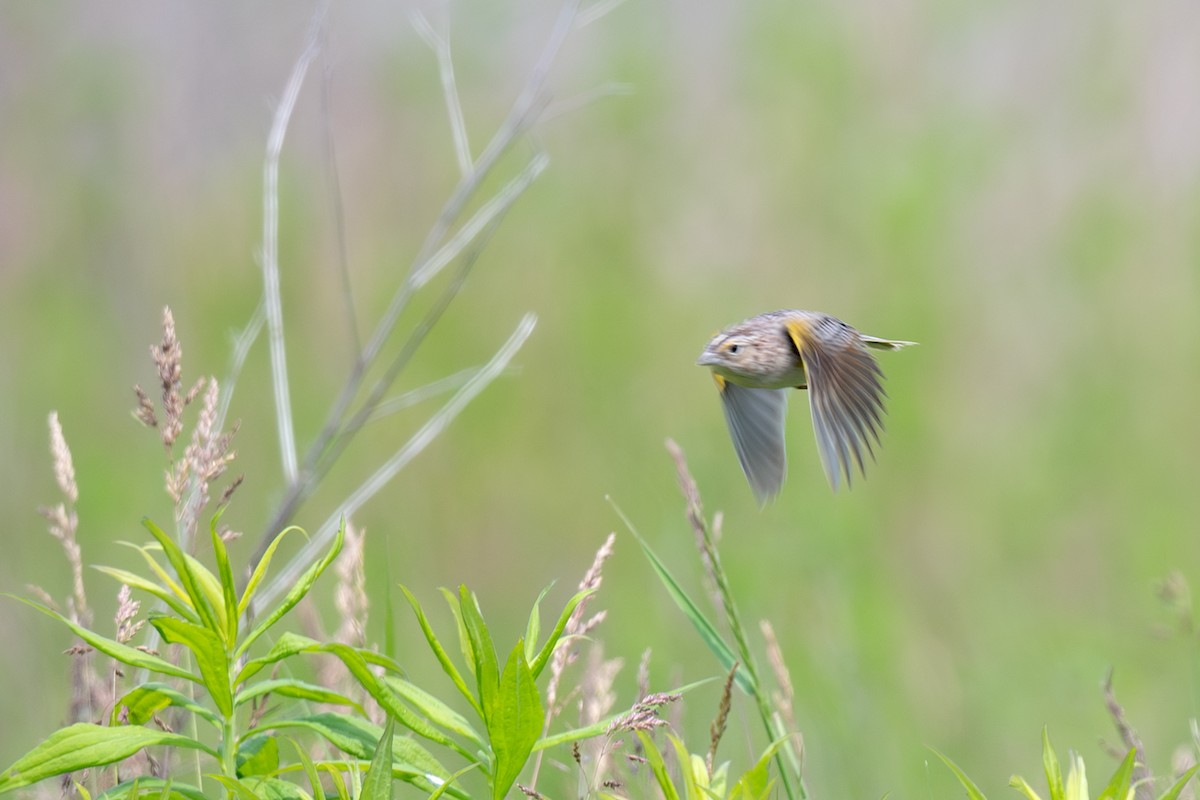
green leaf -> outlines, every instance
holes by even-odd
[[[680,800],[679,793],[672,781],[663,756],[652,738],[643,731],[635,731],[642,744],[644,753],[648,763],[665,800]]]
[[[346,645],[335,643],[321,645],[318,651],[332,653],[340,659],[360,685],[398,722],[414,732],[432,741],[455,750],[468,758],[472,758],[471,753],[437,728],[415,713],[402,702],[397,694],[377,678],[359,651]]]
[[[1014,774],[1010,779],[1009,786],[1021,792],[1029,800],[1041,800],[1040,797],[1028,782],[1022,777]]]
[[[526,647],[525,657],[527,662],[533,662],[536,657],[537,653],[535,652],[540,635],[540,605],[552,587],[552,583],[540,592],[532,607],[527,623],[527,627],[524,640]]]
[[[174,593],[132,572],[104,566],[97,566],[93,568],[109,576],[133,589],[143,591],[159,599],[180,616],[194,622],[198,622],[198,618],[186,604],[180,601]]]
[[[77,636],[92,647],[122,663],[137,668],[143,668],[155,673],[195,681],[199,680],[192,673],[163,659],[95,633],[81,626],[48,607],[37,602],[13,595],[7,595],[63,623]]]
[[[936,749],[931,747],[930,750],[941,759],[954,774],[967,792],[969,800],[986,800],[982,792],[966,774],[948,757]]]
[[[499,667],[492,639],[482,616],[475,597],[464,584],[459,590],[459,606],[474,657],[474,663],[480,702],[483,708],[486,726],[491,729],[490,717],[495,711],[499,681]]]
[[[442,586],[439,590],[446,601],[455,619],[459,638],[460,649],[469,672],[474,677],[476,673],[476,660],[470,638],[463,619],[459,601],[457,595]],[[474,694],[470,694],[476,705],[480,706],[479,699]],[[482,717],[481,705],[480,712]]]
[[[186,608],[186,613],[182,614],[190,621],[200,623],[200,617],[192,606],[186,591],[156,559],[151,553],[156,552],[162,552],[162,547],[155,544],[143,546],[127,542],[118,542],[121,544],[135,549],[158,578],[162,587],[170,591],[176,598],[181,607]]]
[[[392,761],[392,742],[395,730],[395,720],[390,717],[379,739],[369,767],[363,781],[362,790],[359,795],[361,800],[391,800],[393,779],[391,767]]]
[[[493,777],[493,800],[502,800],[518,777],[540,735],[544,721],[544,712],[532,673],[525,659],[523,642],[518,642],[510,654],[499,680],[495,703],[488,719],[488,732],[495,759],[495,773]]]
[[[277,737],[265,735],[257,735],[246,738],[238,744],[238,752],[237,777],[242,778],[254,776],[266,776],[276,773],[280,767]]]
[[[192,697],[165,684],[154,682],[149,682],[136,687],[117,701],[110,716],[110,725],[116,725],[120,720],[122,709],[127,709],[125,723],[133,725],[142,725],[152,720],[155,714],[165,708],[171,706],[182,708],[201,717],[216,726],[220,727],[220,720],[211,710],[196,702]]]
[[[237,649],[234,654],[235,659],[241,657],[253,642],[269,629],[301,601],[318,578],[333,561],[341,550],[344,541],[345,521],[343,520],[337,531],[334,542],[323,558],[309,567],[291,588],[281,603],[259,622]]]
[[[1043,763],[1050,796],[1050,800],[1064,800],[1066,795],[1061,767],[1050,741],[1048,734],[1048,727],[1043,727],[1042,737],[1043,741]]]
[[[702,759],[689,753],[682,741],[676,736],[668,732],[666,737],[673,747],[678,768],[684,783],[684,795],[687,800],[704,800],[700,782],[696,770],[703,774],[707,783],[707,776],[706,769]]]
[[[299,718],[274,721],[261,725],[260,729],[281,729],[298,728],[312,731],[320,735],[344,753],[354,758],[365,760],[372,758],[382,732],[381,728],[360,718],[342,714],[325,713]],[[433,776],[440,780],[446,779],[450,774],[431,753],[411,738],[396,736],[393,743],[393,769],[408,777],[419,776]]]
[[[470,740],[482,749],[487,743],[474,729],[467,720],[439,699],[408,681],[397,677],[386,676],[383,681],[402,698],[433,723],[447,730]]]
[[[179,748],[200,749],[217,758],[217,753],[195,740],[185,736],[138,726],[107,727],[86,723],[77,723],[55,732],[7,769],[0,776],[0,793],[30,785],[44,779],[83,769],[109,764],[126,758],[149,746],[169,746]]]
[[[476,762],[464,767],[454,773],[446,780],[440,784],[427,800],[437,800],[446,792],[454,793],[453,785],[460,777],[468,772],[482,767],[482,763]]]
[[[230,682],[230,660],[223,641],[216,631],[173,617],[151,615],[150,622],[169,644],[182,644],[192,652],[206,688],[219,712],[226,719],[233,714],[233,700]]]
[[[143,776],[118,783],[96,797],[95,800],[125,800],[137,796],[156,796],[161,800],[208,800],[208,796],[197,787],[174,780]]]
[[[776,753],[792,737],[787,735],[773,742],[764,752],[754,766],[745,772],[739,779],[731,791],[731,797],[738,797],[742,800],[766,800],[770,795],[774,782],[770,778],[770,764]]]
[[[143,518],[142,523],[160,545],[168,561],[173,567],[194,611],[199,617],[201,624],[213,630],[218,630],[220,625],[214,610],[208,601],[208,596],[202,588],[199,574],[208,572],[204,568],[180,549],[176,543],[149,518]],[[193,573],[192,569],[193,565],[199,567],[199,573]],[[208,577],[214,586],[216,582],[209,572]]]
[[[289,742],[296,754],[297,759],[301,764],[308,780],[314,798],[323,798],[327,796],[322,785],[319,773],[313,760],[305,748],[294,740],[289,738]],[[338,780],[337,785],[339,793],[345,789]]]
[[[553,630],[537,655],[530,664],[531,670],[535,678],[539,677],[554,651],[571,616],[575,609],[585,598],[594,593],[595,589],[588,589],[577,593],[569,600],[560,615]]]
[[[234,796],[243,800],[307,800],[306,796],[295,785],[281,779],[271,777],[251,776],[244,780],[240,780],[222,775],[212,775],[212,777],[232,792]]]
[[[1114,773],[1109,783],[1100,794],[1096,800],[1126,800],[1131,786],[1133,771],[1136,759],[1136,748],[1131,748]]]
[[[270,563],[279,545],[287,534],[291,532],[298,532],[304,535],[303,530],[296,526],[286,528],[274,537],[256,566],[238,604],[239,615],[244,613],[253,599],[255,591],[265,576]]]
[[[637,540],[668,593],[692,623],[702,639],[718,659],[724,671],[728,673],[739,660],[721,637],[716,628],[707,618],[674,578],[666,566],[657,556],[646,541],[631,527],[631,532]],[[758,689],[749,673],[742,664],[736,671],[735,680],[739,687],[750,696],[757,696]]]
[[[211,538],[216,561],[222,594],[222,607],[224,611],[224,623],[225,641],[230,650],[237,641],[240,615],[235,582],[226,547],[218,531],[218,522],[225,508],[221,508],[212,518],[210,525]]]
[[[264,656],[247,661],[233,681],[234,685],[240,685],[265,667],[295,655],[307,652],[312,652],[322,644],[318,641],[292,632],[287,632],[280,636],[269,652]]]
[[[365,716],[365,710],[354,700],[339,693],[326,689],[321,686],[294,679],[273,679],[259,682],[243,691],[236,694],[234,701],[235,707],[256,698],[270,693],[285,697],[307,700],[319,703],[350,706]]]
[[[1160,796],[1159,800],[1177,800],[1188,783],[1200,768],[1200,765],[1195,765],[1184,772],[1173,786],[1166,792]]]
[[[413,610],[419,625],[431,649],[443,670],[447,674],[463,696],[470,702],[479,716],[483,718],[483,710],[478,700],[470,690],[465,681],[452,662],[444,648],[436,636],[419,603],[413,594],[404,586],[400,584],[400,589],[404,594]]]

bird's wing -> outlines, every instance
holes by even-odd
[[[857,332],[834,319],[826,318],[790,320],[785,324],[804,364],[808,379],[811,412],[819,454],[831,485],[836,490],[843,475],[850,486],[852,460],[865,475],[863,449],[873,458],[872,439],[877,444],[882,429],[883,399],[886,395],[881,382],[882,372]]]
[[[788,389],[759,389],[739,386],[715,375],[727,423],[741,466],[760,505],[764,505],[780,491],[786,472],[786,458],[784,432]]]

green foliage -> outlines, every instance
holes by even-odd
[[[1050,742],[1048,730],[1044,728],[1042,736],[1043,744],[1043,766],[1048,792],[1048,800],[1090,800],[1084,762],[1077,753],[1069,753],[1068,769],[1065,779],[1060,762]],[[1096,800],[1133,800],[1138,785],[1135,781],[1138,751],[1130,748]],[[934,752],[954,774],[965,789],[970,800],[986,800],[981,790],[950,758],[935,749]],[[1176,800],[1200,767],[1195,765],[1181,774],[1174,784],[1158,796],[1156,800]],[[1020,792],[1028,800],[1043,800],[1027,779],[1015,774],[1010,780],[1009,785]]]
[[[482,734],[446,704],[398,677],[388,681],[394,691],[418,708],[441,729],[484,751],[479,765],[487,777],[493,800],[499,800],[507,794],[535,750],[554,744],[564,744],[604,733],[607,723],[575,729],[548,739],[541,736],[546,714],[535,682],[558,644],[573,611],[591,591],[580,591],[568,601],[542,647],[522,637],[511,647],[501,668],[493,638],[474,595],[463,585],[456,594],[443,589],[444,596],[457,623],[458,643],[467,673],[474,677],[473,687],[452,660],[415,596],[406,588],[401,586],[429,647],[446,675],[482,723]],[[541,629],[538,613],[545,591],[536,600],[525,632],[535,637]]]
[[[776,784],[770,778],[770,763],[787,739],[777,740],[768,747],[754,765],[730,785],[728,778],[729,762],[714,767],[711,774],[702,755],[689,753],[683,742],[674,733],[666,736],[678,768],[678,786],[668,767],[667,759],[652,737],[639,730],[638,736],[655,782],[665,800],[765,800],[771,796]]]
[[[285,598],[248,631],[240,624],[285,530],[274,541],[239,598],[227,552],[213,520],[211,530],[216,572],[182,551],[174,541],[150,521],[144,523],[157,544],[139,549],[155,577],[150,579],[112,568],[103,571],[163,601],[169,612],[152,614],[149,621],[166,643],[180,646],[188,654],[188,668],[86,629],[45,606],[29,600],[21,600],[64,624],[85,642],[128,668],[144,670],[153,677],[122,695],[105,725],[79,723],[57,730],[0,775],[0,793],[56,776],[115,763],[150,747],[196,750],[212,758],[208,773],[234,797],[303,797],[301,789],[279,777],[288,771],[302,770],[314,794],[321,794],[319,773],[339,774],[360,766],[367,768],[362,797],[389,797],[392,779],[404,780],[430,792],[450,778],[450,772],[412,737],[393,737],[397,718],[408,729],[437,743],[454,744],[404,702],[421,709],[438,709],[428,697],[410,689],[398,691],[371,670],[378,667],[398,681],[399,667],[383,656],[336,643],[323,643],[290,633],[281,634],[266,654],[239,664],[251,646],[268,632],[308,593],[342,548],[344,530],[340,530],[330,549],[293,585]],[[357,681],[392,717],[384,730],[368,723],[358,702],[331,689],[288,677],[260,677],[267,666],[276,667],[298,656],[323,652],[338,657]],[[279,737],[279,731],[313,732],[347,758],[337,762],[314,762],[297,746],[298,764],[283,763]],[[260,721],[246,710],[271,695],[346,707],[353,712],[279,716]],[[119,784],[105,793],[104,797],[170,796],[179,797],[204,796],[202,787],[140,779]],[[185,726],[193,733],[169,733],[150,725],[158,714],[172,708],[202,724]],[[162,679],[183,680],[190,692],[165,683]],[[526,681],[519,681],[522,701],[528,702]],[[153,556],[163,555],[170,570]]]

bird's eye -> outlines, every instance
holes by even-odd
[[[731,343],[727,345],[727,352],[731,354],[736,354],[739,349],[739,345],[736,343]]]

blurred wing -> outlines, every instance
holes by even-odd
[[[851,485],[851,462],[857,464],[860,473],[865,474],[863,450],[874,459],[872,440],[878,445],[882,422],[884,390],[881,381],[882,373],[870,351],[864,346],[857,332],[836,320],[827,317],[816,320],[788,321],[787,327],[804,363],[808,378],[812,419],[820,457],[832,487],[837,490],[842,474]]]
[[[724,413],[740,464],[760,505],[764,505],[780,491],[786,472],[786,460],[784,432],[788,389],[761,389],[741,387],[717,376]]]

